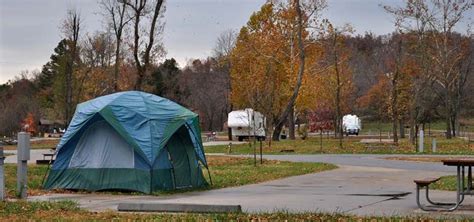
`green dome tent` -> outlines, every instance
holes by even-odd
[[[117,93],[101,97],[79,104],[68,128],[58,145],[56,151],[56,159],[43,186],[47,189],[60,188],[64,189],[105,190],[114,189],[136,191],[147,193],[163,190],[200,187],[208,185],[202,174],[201,165],[207,168],[207,164],[202,144],[198,115],[171,101],[148,93],[133,91]]]

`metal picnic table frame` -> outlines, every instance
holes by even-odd
[[[447,166],[456,166],[457,170],[456,181],[457,188],[456,189],[456,203],[439,203],[433,202],[428,199],[429,202],[434,205],[447,205],[452,206],[446,209],[448,211],[453,211],[457,209],[461,205],[464,200],[465,195],[474,195],[474,191],[472,189],[472,168],[474,165],[474,159],[469,159],[463,158],[465,159],[446,159],[442,160],[443,164]],[[467,175],[467,184],[465,184],[465,170],[466,166],[468,170]]]

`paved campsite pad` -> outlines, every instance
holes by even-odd
[[[205,204],[228,205],[241,205],[244,212],[268,212],[277,211],[300,212],[310,211],[314,212],[345,213],[360,215],[372,215],[387,216],[394,215],[433,214],[420,211],[416,205],[414,192],[416,188],[412,180],[427,177],[435,177],[452,173],[455,170],[438,163],[423,163],[381,159],[381,156],[372,155],[276,155],[274,156],[265,156],[270,159],[311,162],[326,162],[339,164],[343,162],[339,169],[318,173],[292,177],[258,184],[198,192],[193,192],[164,196],[138,196],[83,194],[55,194],[33,197],[29,199],[42,200],[74,199],[83,207],[93,211],[116,210],[119,203],[150,204],[158,203],[165,204]],[[445,215],[474,216],[474,199],[466,196],[466,201],[460,210]],[[432,199],[451,202],[454,196],[452,192],[440,191],[433,191]],[[441,217],[444,213],[438,213]]]

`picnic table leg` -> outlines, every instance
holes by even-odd
[[[462,193],[462,186],[464,178],[461,176],[465,176],[463,175],[461,175],[461,167],[462,167],[463,170],[462,170],[464,174],[464,168],[463,166],[457,166],[457,189],[456,194],[457,192],[456,198],[457,200],[456,205],[451,208],[448,209],[448,211],[452,211],[456,210],[463,201],[464,200],[464,196]],[[461,196],[462,194],[462,198],[461,200]]]
[[[471,191],[472,187],[472,166],[469,166],[468,169],[468,179],[467,184],[468,182],[467,186],[467,190],[470,191]]]
[[[457,183],[456,198],[456,202],[454,206],[450,208],[446,209],[446,211],[453,211],[457,209],[463,201],[464,199],[463,189],[464,179],[464,166],[462,166],[457,166]],[[461,167],[462,167],[462,171],[461,168]]]
[[[464,201],[465,191],[465,167],[463,166],[461,166],[462,173],[461,180],[462,184],[461,182],[461,188],[460,193],[461,197],[460,204]]]
[[[459,188],[459,193],[460,199],[459,204],[460,204],[464,201],[465,185],[465,167],[463,166],[459,166],[461,169],[461,175],[459,179],[458,180],[458,184],[461,184],[457,187]]]
[[[420,203],[420,189],[423,187],[417,184],[416,189],[416,202],[419,208],[424,211],[436,211],[438,210],[433,208],[427,207],[426,207]],[[425,194],[428,194],[428,186],[425,187],[427,193]],[[428,197],[427,198],[428,200]]]
[[[449,206],[454,205],[452,206],[456,205],[456,203],[452,203],[436,202],[432,201],[429,196],[429,186],[426,186],[426,198],[427,202],[433,205],[444,206]]]
[[[433,209],[427,208],[426,208],[422,205],[420,203],[420,196],[419,198],[420,194],[419,196],[420,191],[419,193],[420,189],[420,185],[417,184],[416,189],[416,202],[419,208],[425,211],[430,211]]]

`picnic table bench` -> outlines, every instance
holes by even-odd
[[[206,141],[215,141],[217,137],[217,132],[213,131],[214,132],[208,132],[206,135]]]
[[[43,154],[43,159],[41,160],[36,160],[36,164],[50,164],[54,163],[54,155],[56,154],[52,153],[43,153],[42,156]],[[55,151],[55,148],[50,149],[53,151]]]

